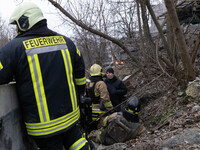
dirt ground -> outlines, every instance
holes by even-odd
[[[175,79],[169,77],[163,74],[154,75],[149,81],[145,81],[142,73],[138,70],[131,70],[127,68],[120,68],[122,69],[116,68],[116,75],[121,79],[127,78],[124,81],[124,82],[128,89],[127,98],[133,95],[137,96],[140,100],[142,107],[140,114],[140,118],[143,122],[147,130],[144,134],[137,138],[126,142],[128,146],[126,149],[149,150],[160,149],[164,150],[168,150],[168,148],[160,148],[165,140],[179,133],[187,128],[193,128],[195,127],[200,128],[200,111],[191,111],[194,106],[200,106],[200,100],[196,100],[186,96],[185,91],[180,89],[180,88],[176,83]],[[200,149],[200,145],[193,144],[185,143],[177,145],[171,149],[178,150],[196,150]],[[127,72],[127,76],[125,78],[124,72]],[[120,76],[121,73],[124,76]]]

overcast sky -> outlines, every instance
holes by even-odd
[[[2,18],[8,22],[11,15],[13,11],[16,7],[17,5],[23,1],[31,1],[38,5],[40,7],[44,14],[44,17],[48,19],[47,20],[49,28],[62,34],[67,35],[67,34],[69,31],[69,29],[66,29],[66,26],[64,26],[63,27],[62,22],[57,15],[58,14],[56,8],[46,0],[1,0],[0,5],[0,14],[1,18]]]

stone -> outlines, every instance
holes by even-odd
[[[186,140],[188,144],[200,144],[200,129],[198,128],[189,128],[191,129],[186,129],[182,132],[164,141],[162,147],[165,147],[172,148],[180,144],[182,144],[186,142]]]
[[[199,98],[200,96],[200,79],[197,77],[195,80],[189,83],[187,89],[186,90],[186,94],[187,96],[191,96],[193,98]]]

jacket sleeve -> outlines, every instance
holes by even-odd
[[[75,74],[75,80],[76,84],[79,94],[82,94],[80,95],[84,94],[85,90],[86,81],[85,72],[85,66],[83,58],[81,53],[76,47],[75,62],[74,72]]]
[[[96,83],[95,88],[95,90],[96,88],[95,93],[99,93],[100,95],[100,99],[103,103],[106,109],[106,110],[110,110],[113,109],[113,106],[110,100],[109,93],[107,89],[106,84],[102,81],[100,81]]]
[[[9,53],[9,48],[6,46],[5,46],[1,48],[0,51],[0,85],[10,83],[8,82],[12,81],[13,77],[13,72],[12,67],[13,69],[12,65],[13,63],[11,55]]]

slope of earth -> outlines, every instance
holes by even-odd
[[[196,150],[200,149],[200,100],[191,98],[185,95],[185,91],[181,91],[179,87],[176,84],[175,80],[163,74],[154,75],[151,80],[145,81],[142,73],[138,70],[134,70],[129,72],[129,76],[125,77],[124,82],[128,88],[128,92],[126,96],[128,98],[133,95],[137,96],[140,99],[142,108],[140,112],[140,118],[143,122],[146,128],[146,132],[142,135],[125,143],[117,143],[113,145],[107,146],[102,145],[98,145],[97,150],[111,150],[116,149],[133,150],[131,149],[140,150],[181,150]],[[118,73],[119,77],[120,79],[120,73]]]

